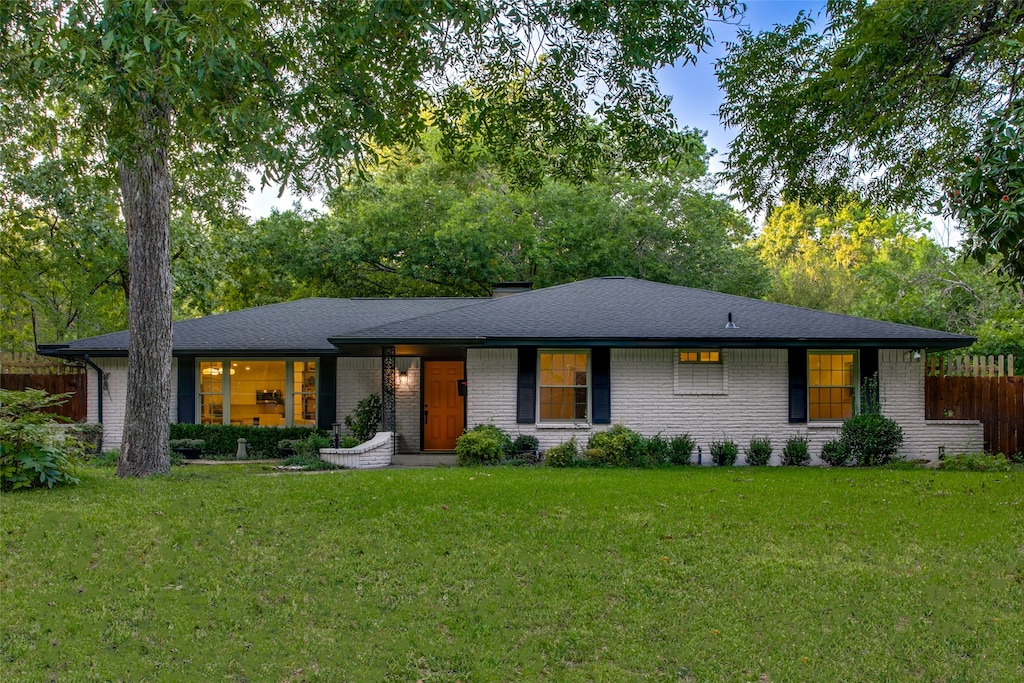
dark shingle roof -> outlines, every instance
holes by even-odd
[[[319,353],[336,351],[338,346],[439,343],[466,345],[564,344],[664,346],[685,344],[745,347],[770,346],[886,346],[900,348],[955,348],[973,343],[972,337],[898,324],[847,316],[713,292],[622,277],[592,279],[497,298],[347,299],[311,298],[178,322],[173,325],[174,353]],[[79,356],[84,353],[123,355],[127,348],[127,331],[41,348],[45,352]],[[726,329],[727,314],[732,313],[736,329]]]
[[[173,325],[173,347],[175,353],[220,351],[237,352],[332,352],[338,349],[327,340],[331,336],[355,333],[370,326],[385,324],[430,313],[436,313],[478,301],[469,298],[365,299],[309,298],[269,305],[177,322]],[[127,352],[128,332],[117,332],[70,342],[60,354]]]
[[[741,346],[773,345],[838,344],[956,347],[973,343],[971,337],[910,326],[818,311],[715,292],[621,277],[591,279],[495,299],[488,299],[447,311],[369,328],[352,335],[334,335],[336,344],[363,341],[428,342],[432,340],[464,340],[498,345],[530,341],[610,343],[680,342]],[[733,314],[736,329],[725,329],[729,312]]]

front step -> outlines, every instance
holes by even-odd
[[[428,453],[408,454],[396,454],[392,456],[391,461],[392,466],[414,467],[457,466],[457,457],[454,453],[448,452],[435,453],[429,452]]]

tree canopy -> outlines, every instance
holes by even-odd
[[[530,183],[545,174],[582,177],[613,148],[625,151],[620,161],[638,165],[678,154],[668,101],[658,90],[654,70],[678,60],[689,61],[710,42],[707,18],[733,16],[734,0],[639,3],[631,1],[552,3],[541,0],[456,0],[434,3],[361,1],[292,3],[267,0],[197,1],[13,0],[0,9],[0,93],[5,181],[32,168],[43,132],[57,125],[76,128],[87,145],[75,150],[58,141],[58,151],[105,165],[119,187],[127,237],[130,339],[125,430],[118,474],[141,475],[167,471],[172,306],[170,224],[175,191],[189,187],[202,196],[213,173],[237,177],[242,169],[261,166],[267,179],[304,189],[337,180],[345,167],[373,156],[375,148],[413,142],[429,123],[437,126],[452,153],[477,138],[517,178]],[[614,147],[589,124],[592,112],[604,122]],[[20,166],[5,161],[25,149]]]
[[[753,207],[768,208],[778,197],[828,205],[840,204],[853,191],[884,207],[942,211],[961,219],[970,233],[970,251],[979,258],[996,252],[1002,269],[1024,286],[1024,204],[1019,127],[1024,46],[1024,3],[1020,0],[888,0],[829,0],[824,29],[816,32],[814,18],[802,12],[794,23],[761,33],[743,32],[716,68],[725,99],[719,114],[723,123],[736,129],[725,175],[737,195]]]

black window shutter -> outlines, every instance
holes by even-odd
[[[179,356],[177,359],[178,363],[177,404],[177,422],[192,424],[196,422],[196,398],[195,357],[189,356]]]
[[[519,347],[518,352],[517,410],[516,422],[522,424],[531,424],[536,422],[537,349],[532,347]]]
[[[873,378],[878,379],[879,365],[878,349],[871,348],[860,350],[860,380],[862,387],[864,380]],[[862,405],[877,405],[879,400],[878,389],[878,384],[877,382],[872,385],[872,396],[861,396]]]
[[[606,347],[592,348],[591,355],[592,383],[592,423],[597,424],[607,424],[611,422],[610,407],[610,349]]]
[[[319,366],[317,392],[317,425],[319,429],[329,430],[333,428],[333,424],[337,421],[336,416],[336,394],[337,358],[333,356],[320,356],[319,361]]]
[[[789,423],[807,423],[807,350],[802,348],[790,348],[788,352],[789,394]]]

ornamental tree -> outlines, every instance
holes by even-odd
[[[198,0],[10,0],[0,10],[0,118],[15,125],[3,134],[4,153],[37,145],[39,131],[70,122],[90,144],[79,150],[57,145],[61,154],[79,154],[104,166],[119,186],[128,246],[129,326],[128,394],[119,476],[138,476],[168,471],[171,354],[171,291],[169,240],[172,199],[182,186],[203,194],[206,174],[261,168],[266,181],[289,184],[300,191],[336,181],[350,166],[372,158],[376,148],[412,143],[427,124],[437,125],[450,152],[477,138],[515,176],[530,183],[546,173],[581,178],[612,149],[625,150],[620,162],[637,165],[677,154],[667,99],[658,92],[654,70],[680,60],[689,61],[710,42],[707,19],[735,17],[735,0],[712,0],[641,3],[623,0],[552,3],[541,0],[453,0],[446,2],[224,0],[214,3]],[[615,146],[589,125],[588,113],[601,117]]]

